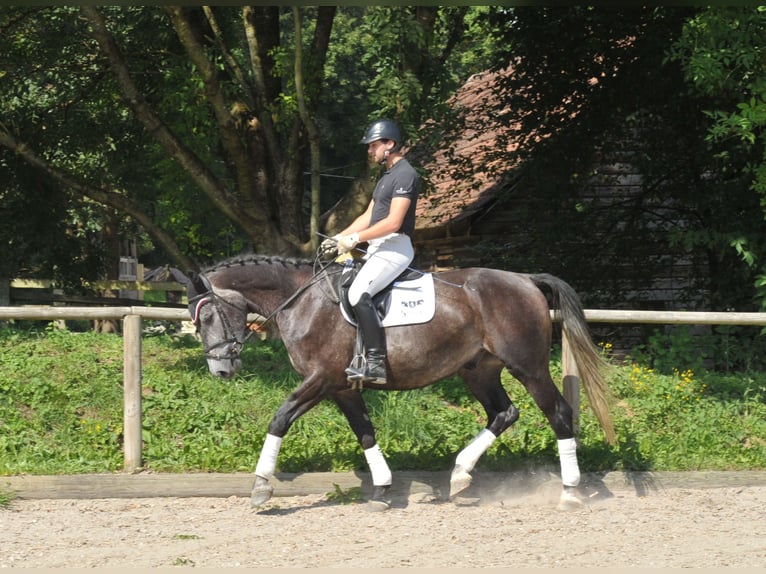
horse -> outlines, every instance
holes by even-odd
[[[470,485],[475,464],[495,439],[514,424],[520,415],[500,381],[503,367],[524,386],[547,419],[557,439],[561,470],[562,490],[558,506],[565,509],[583,504],[577,488],[581,477],[577,458],[573,411],[552,380],[549,367],[553,331],[551,309],[561,321],[590,404],[607,440],[613,444],[615,437],[604,373],[608,364],[592,341],[579,297],[570,284],[548,273],[528,274],[478,267],[434,273],[435,308],[432,320],[414,325],[386,327],[388,358],[386,384],[367,383],[368,389],[398,391],[425,387],[457,374],[486,411],[487,425],[457,455],[450,476],[450,501]],[[271,484],[281,443],[293,422],[324,399],[334,401],[347,420],[364,453],[374,485],[367,505],[383,510],[390,507],[388,493],[393,477],[376,438],[360,389],[350,384],[344,371],[354,356],[357,329],[342,316],[336,287],[344,266],[336,262],[322,262],[263,255],[250,255],[225,261],[190,277],[187,287],[189,310],[199,334],[211,375],[230,379],[241,366],[240,354],[249,332],[248,313],[257,314],[276,325],[293,367],[303,379],[272,416],[256,467],[250,505],[257,509],[274,495]]]

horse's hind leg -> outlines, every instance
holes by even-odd
[[[513,405],[502,385],[500,376],[503,365],[485,356],[484,360],[463,369],[459,373],[477,399],[482,405],[487,415],[487,425],[457,456],[450,480],[450,498],[453,498],[468,487],[472,480],[471,472],[479,459],[493,443],[497,437],[515,423],[519,415],[518,409]]]
[[[548,420],[556,436],[560,462],[563,489],[559,505],[559,509],[568,509],[583,505],[575,492],[581,478],[576,451],[577,445],[574,437],[573,416],[572,408],[562,395],[554,383],[547,368],[538,377],[523,373],[512,373],[525,387]]]

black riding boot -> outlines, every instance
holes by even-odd
[[[357,367],[352,364],[346,370],[349,380],[359,380],[381,384],[386,384],[386,345],[385,332],[378,315],[373,305],[370,294],[364,293],[353,309],[364,344],[366,358],[364,368]]]

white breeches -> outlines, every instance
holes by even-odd
[[[396,233],[380,239],[370,241],[368,249],[364,259],[366,260],[349,289],[348,295],[349,303],[353,306],[358,303],[363,293],[367,293],[372,296],[382,290],[404,271],[414,258],[414,248],[408,235]]]

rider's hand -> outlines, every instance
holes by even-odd
[[[320,244],[319,251],[320,256],[324,258],[334,258],[338,253],[337,244],[337,240],[334,238],[327,238]]]
[[[353,249],[359,242],[359,237],[358,233],[353,233],[348,235],[337,235],[333,238],[337,241],[337,248],[339,255],[345,254]]]

